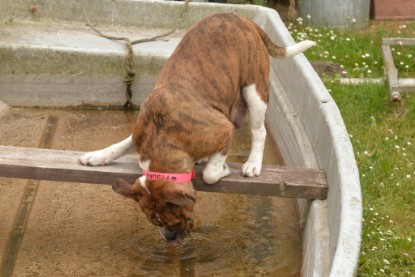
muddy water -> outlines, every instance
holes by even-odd
[[[0,276],[299,276],[301,255],[301,245],[294,202],[292,199],[207,193],[199,192],[195,214],[195,229],[191,237],[179,248],[173,249],[160,239],[157,230],[145,218],[136,204],[132,201],[114,193],[110,186],[53,182],[0,178]],[[23,109],[12,109],[0,118],[0,144],[7,145],[86,151],[101,148],[125,138],[130,133],[136,114],[119,111],[74,111]],[[246,126],[236,132],[235,143],[228,160],[244,162],[249,154],[250,140],[249,130]],[[269,141],[266,146],[264,164],[279,164],[277,151]]]

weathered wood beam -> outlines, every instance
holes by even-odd
[[[387,78],[389,89],[389,97],[391,101],[396,102],[401,100],[401,96],[399,92],[399,91],[396,90],[396,86],[398,82],[398,71],[394,63],[393,56],[390,47],[390,45],[382,45],[381,49],[385,67],[386,78]]]
[[[415,92],[415,79],[412,78],[398,79],[398,71],[395,65],[391,49],[391,45],[415,45],[415,38],[383,38],[381,47],[383,59],[384,60],[386,77],[388,82],[390,100],[395,102],[397,101],[401,101],[401,97],[400,92]]]
[[[3,177],[85,183],[98,184],[111,184],[119,177],[131,182],[141,175],[136,156],[130,155],[121,158],[106,166],[86,166],[79,164],[78,159],[84,152],[74,151],[52,150],[6,146],[0,146],[0,176]],[[261,176],[254,178],[246,178],[241,175],[241,164],[235,163],[229,163],[232,173],[215,184],[209,185],[202,181],[202,174],[203,166],[196,166],[196,177],[193,182],[196,190],[210,192],[245,194],[267,196],[274,196],[311,199],[326,199],[328,189],[324,173],[319,169],[295,168],[279,166],[264,166]]]
[[[383,38],[382,43],[384,45],[415,45],[415,38]]]

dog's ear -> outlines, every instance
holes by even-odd
[[[191,205],[193,206],[195,202],[195,191],[193,187],[191,182],[188,183],[190,184],[170,184],[164,187],[163,188],[162,193],[166,201],[182,207]]]
[[[145,177],[143,178],[139,177],[133,184],[131,184],[124,180],[120,178],[116,180],[112,187],[114,191],[126,197],[132,198],[134,200],[138,202],[142,210],[150,222],[152,222],[154,225],[161,226],[161,224],[158,219],[156,215],[154,203],[151,197],[150,192],[147,187]]]
[[[145,180],[141,180],[140,178],[137,178],[135,182],[131,184],[124,180],[125,179],[118,178],[114,184],[112,186],[113,190],[118,193],[126,197],[136,199],[141,196],[146,195],[151,193],[148,190],[145,186]],[[144,182],[144,185],[141,183]]]

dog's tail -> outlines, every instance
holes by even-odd
[[[276,58],[281,57],[291,57],[303,52],[316,44],[316,42],[308,40],[306,40],[291,46],[285,47],[280,46],[271,41],[271,40],[267,34],[258,26],[257,27],[258,31],[268,51],[269,55]]]

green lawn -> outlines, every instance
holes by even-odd
[[[367,29],[362,31],[350,32],[341,32],[324,28],[314,28],[305,26],[307,20],[298,20],[296,24],[288,24],[288,28],[296,41],[301,41],[307,39],[312,40],[317,42],[317,46],[307,51],[306,55],[310,60],[314,60],[330,62],[336,64],[341,68],[338,76],[347,77],[363,77],[368,78],[383,77],[384,70],[380,47],[383,37],[415,37],[415,22],[381,23],[374,24]],[[391,47],[392,52],[396,66],[399,72],[400,77],[408,77],[415,78],[415,46],[408,46],[396,45]]]
[[[415,94],[404,94],[404,104],[394,103],[389,103],[388,98],[387,87],[378,85],[348,86],[340,86],[329,82],[327,86],[340,109],[350,135],[359,169],[363,200],[363,217],[364,215],[361,255],[358,276],[415,276],[415,165]]]
[[[380,48],[382,37],[415,37],[415,22],[397,23],[377,22],[365,31],[342,32],[326,29],[306,27],[306,20],[298,20],[296,24],[288,25],[290,32],[296,41],[307,39],[318,41],[318,45],[305,53],[309,60],[329,62],[337,65],[341,68],[340,73],[325,81],[326,85],[339,107],[350,135],[359,169],[363,200],[363,214],[364,218],[361,253],[359,263],[358,276],[415,276],[415,106],[415,93],[404,93],[402,103],[389,103],[387,85],[339,86],[336,77],[383,77],[384,71]],[[398,46],[392,49],[400,77],[415,77],[415,47]]]

